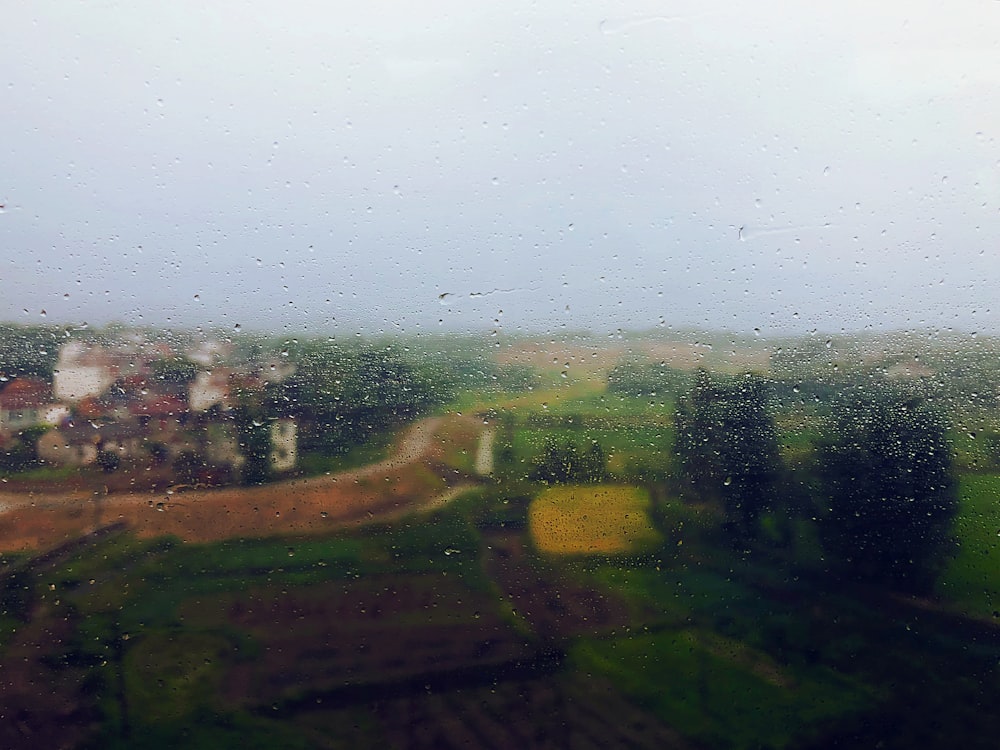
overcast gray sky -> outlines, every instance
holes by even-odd
[[[1000,331],[1000,2],[672,3],[378,2],[78,2],[36,0],[6,4],[0,36],[0,318],[23,322],[106,322],[411,332],[466,328],[615,330],[665,324],[782,333],[905,326]]]

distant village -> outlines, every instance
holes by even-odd
[[[295,372],[291,363],[273,360],[252,364],[234,362],[231,343],[205,339],[182,351],[139,334],[129,334],[116,341],[100,343],[70,341],[61,345],[51,382],[39,377],[19,376],[0,384],[0,449],[8,450],[12,446],[31,451],[36,462],[50,466],[99,467],[108,473],[138,463],[185,468],[190,481],[210,470],[221,482],[238,479],[248,455],[234,416],[241,400],[261,395],[269,384],[279,384]],[[295,469],[297,458],[297,426],[293,418],[267,420],[269,473],[278,474]]]

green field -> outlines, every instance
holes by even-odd
[[[831,672],[800,673],[777,664],[765,653],[709,631],[684,629],[581,644],[572,652],[575,661],[583,671],[608,677],[626,693],[651,707],[657,714],[689,737],[712,747],[749,748],[783,748],[810,738],[816,727],[857,714],[869,704],[866,690]]]
[[[865,746],[987,747],[1000,730],[1000,718],[982,701],[1000,693],[999,648],[993,622],[1000,582],[1000,567],[994,563],[1000,531],[1000,474],[968,474],[961,478],[956,550],[937,588],[941,600],[910,601],[886,591],[833,584],[810,519],[797,517],[790,543],[776,533],[752,551],[732,545],[718,504],[681,500],[674,479],[672,406],[605,394],[592,382],[569,381],[534,393],[466,397],[470,414],[492,402],[498,475],[433,514],[318,536],[230,540],[202,545],[114,534],[34,573],[21,571],[5,580],[0,618],[0,668],[29,668],[39,694],[18,700],[48,709],[55,689],[80,718],[68,744],[91,748],[334,747],[478,747],[486,736],[497,747],[566,746],[659,748],[677,736],[706,748]],[[600,484],[547,486],[527,478],[547,439],[584,446],[597,440],[607,453],[608,479]],[[809,425],[791,425],[782,437],[783,451],[809,469],[816,434]],[[308,473],[345,468],[384,456],[384,442],[332,459],[306,458]],[[444,435],[444,462],[459,475],[471,471],[467,435]],[[766,516],[764,524],[781,522],[781,505]],[[21,555],[5,563],[12,569],[28,560]],[[478,429],[471,420],[454,429]]]
[[[938,587],[940,593],[971,613],[994,618],[1000,609],[1000,474],[968,474],[961,477],[959,485],[960,508],[955,527],[956,545],[953,559],[949,561]]]

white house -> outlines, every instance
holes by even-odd
[[[229,394],[229,378],[227,372],[211,372],[199,371],[189,385],[188,396],[188,404],[191,412],[203,412],[215,405],[226,406]]]
[[[295,420],[287,419],[280,419],[273,422],[270,427],[271,445],[270,459],[272,470],[278,472],[287,471],[295,467],[297,460],[297,430]]]
[[[76,341],[63,344],[54,372],[53,389],[56,400],[69,403],[75,403],[90,396],[99,396],[107,390],[115,380],[117,374],[102,347],[87,345]]]

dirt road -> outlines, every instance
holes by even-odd
[[[454,449],[453,438],[443,438],[459,423],[476,441],[466,447],[473,451],[483,429],[468,432],[469,417],[454,416],[424,418],[410,427],[399,439],[391,457],[375,464],[335,474],[285,481],[261,486],[195,490],[169,495],[161,491],[104,495],[82,492],[24,495],[0,492],[0,550],[35,549],[60,543],[105,524],[123,520],[139,536],[175,535],[186,541],[206,541],[232,537],[319,532],[338,527],[395,518],[425,508],[435,508],[470,486],[467,478],[448,470],[443,461],[446,448]]]

